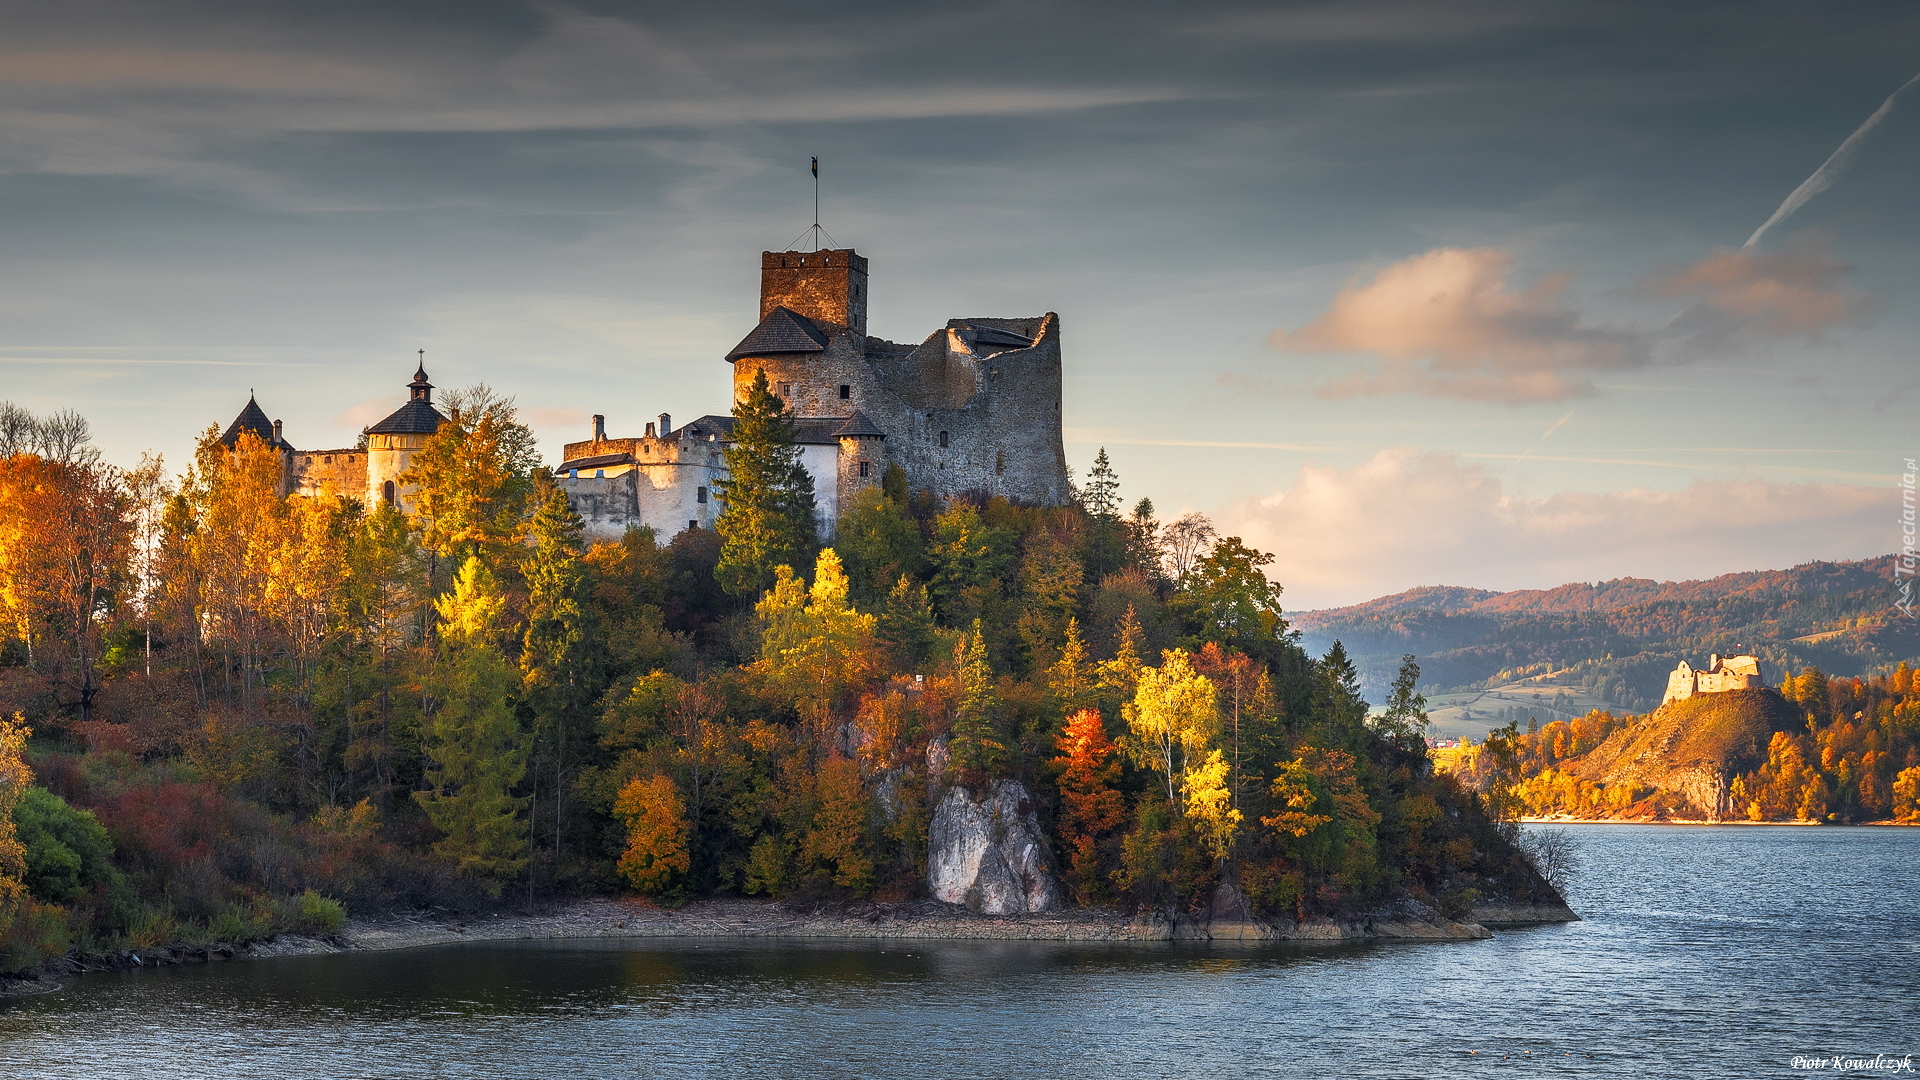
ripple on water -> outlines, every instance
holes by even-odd
[[[1507,932],[1481,942],[1262,948],[931,941],[911,952],[827,943],[470,944],[384,954],[350,954],[84,976],[61,993],[0,1005],[0,1077],[471,1077],[548,1080],[564,1077],[1055,1077],[1266,1076],[1714,1076],[1787,1074],[1794,1054],[1920,1053],[1920,1020],[1911,991],[1916,948],[1912,868],[1920,863],[1920,830],[1589,827],[1570,829],[1588,865],[1573,902],[1587,922]]]

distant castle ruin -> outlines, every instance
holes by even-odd
[[[1679,700],[1685,700],[1700,694],[1714,693],[1765,686],[1758,659],[1750,653],[1723,657],[1718,654],[1710,654],[1709,665],[1704,668],[1696,669],[1683,659],[1671,674],[1662,704]]]
[[[736,404],[762,372],[794,418],[802,463],[813,479],[820,532],[832,537],[844,508],[859,491],[880,485],[888,467],[900,467],[910,488],[942,496],[1001,496],[1030,504],[1059,505],[1071,498],[1062,435],[1062,369],[1058,317],[954,319],[915,346],[867,336],[868,260],[852,249],[762,252],[759,322],[728,354]],[[724,454],[734,425],[730,413],[702,416],[677,428],[664,412],[638,437],[608,438],[602,414],[594,416],[590,439],[566,444],[555,476],[592,539],[616,539],[629,528],[648,527],[662,543],[685,529],[710,528],[719,512],[714,483],[726,476]],[[414,454],[446,419],[432,404],[432,389],[422,363],[401,409],[367,430],[364,448],[297,452],[252,398],[221,439],[229,445],[248,430],[282,454],[284,494],[350,496],[412,512],[415,490],[399,481]]]

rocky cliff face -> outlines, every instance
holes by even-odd
[[[1050,911],[1061,904],[1061,890],[1053,872],[1053,862],[1027,790],[1017,782],[1001,779],[977,795],[960,786],[948,790],[935,806],[929,834],[928,869],[930,890],[935,898],[987,914],[1005,914]]]
[[[1764,764],[1772,733],[1797,729],[1804,717],[1772,688],[1751,688],[1703,694],[1666,703],[1644,719],[1618,731],[1591,752],[1562,766],[1568,772],[1602,784],[1672,792],[1684,796],[1698,817],[1719,821],[1738,812],[1730,803],[1727,789],[1732,778]]]

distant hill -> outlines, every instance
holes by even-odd
[[[1682,657],[1698,664],[1711,652],[1752,651],[1761,658],[1769,683],[1811,664],[1834,675],[1865,675],[1920,656],[1920,625],[1893,610],[1893,555],[1855,562],[1812,562],[1788,569],[1735,573],[1700,581],[1668,582],[1627,578],[1593,584],[1571,583],[1551,589],[1499,592],[1452,586],[1424,587],[1342,608],[1289,614],[1307,647],[1318,655],[1339,638],[1354,658],[1369,700],[1381,702],[1402,654],[1415,653],[1422,668],[1422,687],[1436,702],[1436,727],[1470,735],[1510,719],[1569,717],[1597,707],[1637,713],[1651,711],[1660,701],[1668,673]]]
[[[1738,817],[1744,808],[1731,804],[1728,787],[1732,778],[1756,770],[1767,760],[1769,744],[1774,732],[1804,730],[1806,715],[1772,689],[1759,688],[1698,695],[1689,699],[1671,702],[1615,732],[1594,750],[1561,766],[1566,773],[1617,790],[1667,792],[1684,797],[1684,817],[1716,819]]]

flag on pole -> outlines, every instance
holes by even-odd
[[[818,157],[811,157],[811,173],[817,180],[818,174]]]

